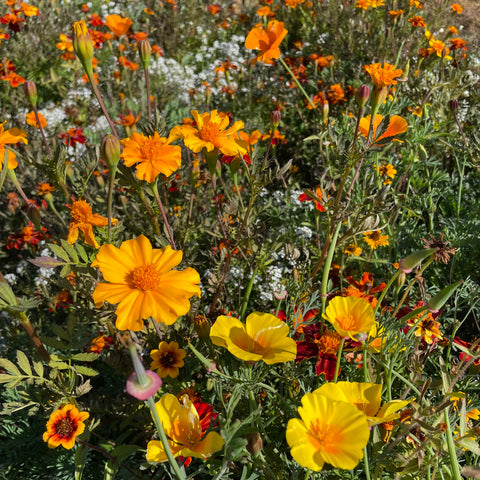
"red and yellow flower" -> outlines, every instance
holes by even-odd
[[[184,359],[186,356],[186,350],[179,348],[178,342],[172,342],[168,343],[162,340],[157,349],[151,351],[150,355],[153,360],[150,367],[152,370],[156,370],[160,378],[165,378],[168,376],[175,379],[179,374],[179,369],[184,366]]]
[[[67,404],[54,411],[51,415],[46,425],[47,430],[43,435],[43,440],[48,443],[48,448],[55,448],[61,445],[66,449],[70,449],[74,447],[76,437],[82,434],[85,428],[84,420],[85,420],[89,417],[89,413],[85,412],[80,412],[73,404]]]

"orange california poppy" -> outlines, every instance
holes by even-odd
[[[379,126],[383,119],[382,115],[377,114],[374,121],[372,126],[373,134],[373,138],[372,142],[377,144],[382,140],[393,137],[400,134],[405,132],[407,130],[408,124],[406,120],[401,117],[397,115],[392,116],[386,129],[377,139],[377,130]],[[367,137],[370,125],[371,118],[370,114],[360,120],[359,129],[362,136]]]
[[[259,61],[265,63],[272,64],[274,59],[278,59],[281,54],[279,46],[281,42],[288,32],[284,27],[284,23],[274,20],[270,21],[265,29],[260,25],[255,26],[248,34],[245,43],[245,47],[250,50],[260,50],[260,52],[255,59],[250,60],[252,65]]]
[[[52,413],[46,425],[47,430],[43,435],[43,440],[48,443],[48,448],[55,448],[61,445],[67,449],[73,448],[76,437],[82,434],[85,428],[83,421],[89,417],[89,413],[85,412],[80,412],[73,404],[67,404],[56,410]]]
[[[4,131],[4,126],[6,121],[0,124],[0,170],[2,169],[4,161],[5,152],[6,148],[5,145],[10,144],[14,145],[20,142],[28,144],[25,131],[20,129],[14,128]],[[12,170],[12,169],[16,168],[18,164],[15,158],[15,153],[8,149],[8,169]]]
[[[130,167],[137,163],[136,175],[138,179],[147,181],[149,183],[154,182],[155,178],[161,173],[167,177],[177,170],[181,164],[181,147],[169,144],[176,139],[172,134],[168,138],[162,137],[156,132],[151,136],[146,136],[133,132],[130,138],[121,141],[125,146],[121,156],[126,166]]]
[[[113,14],[106,17],[106,25],[115,35],[119,37],[124,34],[128,32],[133,22],[128,18],[124,18],[119,15]]]

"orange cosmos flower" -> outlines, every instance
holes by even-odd
[[[37,122],[35,114],[33,111],[26,114],[26,120],[27,124],[34,127],[39,128]],[[41,127],[44,128],[47,126],[47,122],[44,116],[40,113],[38,113],[39,118]]]
[[[89,417],[89,413],[85,412],[80,412],[73,404],[67,404],[52,413],[46,425],[47,430],[43,435],[43,440],[48,443],[48,448],[55,448],[61,445],[67,449],[73,448],[76,437],[82,434],[85,428],[83,421]]]
[[[128,330],[138,331],[143,328],[143,320],[152,317],[158,322],[171,325],[181,316],[187,313],[190,308],[189,298],[194,295],[200,297],[201,292],[199,287],[200,277],[196,270],[189,268],[182,271],[171,270],[182,261],[183,252],[173,250],[169,245],[164,249],[153,249],[150,242],[145,236],[141,235],[135,239],[123,242],[119,248],[109,244],[101,247],[92,266],[100,268],[104,278],[108,283],[98,283],[93,294],[93,300],[98,309],[107,301],[113,304],[119,304],[115,312],[117,316],[116,325],[119,330]]]
[[[150,366],[151,370],[156,370],[160,378],[165,378],[168,376],[175,379],[179,374],[179,369],[184,366],[184,359],[186,356],[186,350],[179,348],[178,342],[172,342],[168,343],[163,341],[159,345],[157,349],[151,351],[150,355],[153,360]]]
[[[100,247],[93,234],[93,226],[98,227],[105,227],[108,223],[108,219],[96,213],[93,215],[91,206],[84,200],[77,200],[79,201],[74,201],[70,208],[71,220],[67,240],[70,244],[74,244],[78,239],[80,230],[84,234],[85,242],[97,249]],[[119,221],[116,219],[112,219],[112,224],[114,225]]]
[[[373,138],[372,142],[377,143],[387,138],[390,138],[405,132],[407,130],[408,124],[406,120],[399,116],[395,115],[391,117],[388,125],[386,130],[377,138],[376,136],[378,127],[383,119],[382,115],[376,114],[372,127],[373,131]],[[360,120],[359,126],[359,130],[362,136],[367,137],[370,125],[371,118],[370,114]]]
[[[106,16],[106,25],[115,35],[119,37],[124,34],[127,33],[131,26],[133,22],[128,18],[124,18],[119,15],[114,14]]]
[[[177,138],[183,138],[185,146],[195,153],[199,153],[204,147],[207,152],[211,152],[216,148],[225,155],[230,156],[242,156],[247,153],[246,143],[238,137],[238,132],[245,127],[243,121],[236,121],[229,127],[230,120],[227,114],[219,113],[215,110],[201,114],[195,110],[190,112],[195,120],[196,126],[190,125],[182,125],[173,129],[171,135]]]
[[[181,148],[170,144],[175,138],[172,134],[168,138],[162,137],[156,132],[151,136],[147,136],[133,132],[130,138],[121,141],[125,146],[121,156],[126,166],[132,166],[137,163],[136,175],[138,179],[147,181],[149,183],[154,182],[156,177],[161,173],[168,177],[181,166]]]
[[[367,65],[363,67],[366,72],[370,74],[374,86],[380,89],[387,86],[397,84],[396,78],[402,75],[402,70],[397,68],[393,65],[386,63],[385,62],[383,68],[380,63],[374,63],[376,64]]]
[[[14,128],[4,131],[5,122],[0,124],[0,171],[3,167],[5,152],[6,148],[5,145],[10,144],[14,145],[20,142],[28,144],[25,131],[20,129]],[[18,165],[18,164],[15,158],[15,153],[8,149],[8,161],[7,165],[9,170],[15,169]]]
[[[250,50],[260,50],[260,52],[256,58],[251,60],[252,65],[259,61],[265,63],[272,64],[274,59],[278,59],[281,54],[279,47],[281,42],[288,32],[284,27],[284,23],[274,20],[270,21],[265,29],[261,26],[257,25],[248,33],[245,43],[245,47]]]

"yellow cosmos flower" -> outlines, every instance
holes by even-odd
[[[375,324],[374,312],[370,304],[364,298],[350,297],[345,297],[335,296],[329,303],[323,316],[327,320],[332,324],[339,335],[352,338],[361,333],[369,334]]]
[[[165,378],[168,376],[175,379],[179,374],[179,369],[185,365],[183,360],[186,356],[186,350],[179,348],[178,342],[171,342],[169,343],[162,341],[157,349],[151,351],[150,355],[153,360],[150,368],[157,371],[160,378]]]
[[[326,383],[312,393],[321,394],[333,400],[344,401],[352,405],[362,412],[366,415],[369,426],[392,421],[400,417],[396,412],[411,402],[408,400],[392,400],[381,406],[381,400],[382,384],[377,384],[342,381],[335,383]]]
[[[186,125],[175,127],[172,131],[172,136],[179,138],[183,138],[185,146],[195,153],[199,153],[204,147],[207,152],[211,152],[216,148],[225,155],[230,156],[243,155],[247,153],[246,142],[241,140],[238,136],[238,131],[244,128],[244,123],[241,121],[236,121],[229,127],[230,120],[227,115],[220,113],[215,110],[201,114],[194,110],[191,113],[195,120],[196,126],[190,125]]]
[[[160,173],[168,177],[181,166],[181,146],[169,145],[174,139],[171,135],[168,138],[162,137],[156,132],[151,136],[146,137],[142,134],[134,132],[129,138],[122,141],[125,147],[121,156],[126,166],[132,166],[137,163],[136,177],[151,184]]]
[[[386,130],[377,138],[377,130],[383,119],[382,115],[376,114],[372,127],[373,138],[372,142],[377,144],[382,140],[393,137],[405,132],[407,130],[408,124],[406,120],[397,115],[391,117]],[[370,115],[360,119],[359,130],[362,136],[366,138],[368,134],[370,125],[371,117]]]
[[[216,432],[212,431],[202,438],[202,430],[198,413],[194,405],[187,395],[183,395],[180,402],[177,397],[171,394],[166,394],[155,405],[159,417],[168,439],[170,448],[174,456],[193,457],[205,459],[211,456],[213,453],[222,449],[224,444],[224,439]],[[147,446],[147,461],[152,462],[163,462],[167,461],[167,457],[162,442],[157,440],[151,440]]]
[[[0,171],[3,167],[4,159],[6,149],[5,145],[10,144],[15,144],[21,142],[25,144],[28,144],[25,131],[20,129],[14,128],[4,131],[5,122],[0,124]],[[16,157],[15,153],[8,149],[8,158],[7,169],[12,170],[19,166],[15,158]]]
[[[77,436],[82,434],[85,428],[83,421],[89,417],[89,413],[85,412],[80,412],[73,404],[67,404],[56,410],[52,413],[46,425],[47,430],[43,435],[43,440],[48,443],[48,448],[55,448],[61,445],[67,449],[73,448]]]
[[[333,400],[317,391],[303,395],[302,406],[297,409],[301,419],[290,419],[287,425],[286,439],[291,449],[291,454],[295,461],[301,465],[314,471],[320,471],[326,462],[337,468],[346,469],[353,469],[363,457],[363,449],[368,441],[370,433],[365,415],[352,405],[346,402]]]
[[[297,351],[296,342],[288,336],[289,329],[286,323],[271,314],[255,312],[246,317],[246,325],[236,318],[225,316],[219,316],[211,328],[210,337],[214,345],[226,348],[235,356],[245,361],[255,362],[262,359],[267,365],[295,360]]]
[[[86,243],[98,249],[100,246],[96,240],[93,233],[93,226],[100,227],[105,227],[108,223],[108,219],[96,213],[93,215],[91,206],[84,200],[77,200],[79,201],[74,201],[70,208],[71,220],[67,240],[70,244],[74,244],[78,239],[80,230],[84,234],[85,242]],[[112,219],[112,224],[114,225],[119,221],[116,219]]]
[[[381,230],[372,231],[364,232],[363,236],[364,241],[373,249],[375,249],[380,246],[385,246],[389,244],[389,240],[388,235],[382,235]]]
[[[357,256],[361,255],[362,251],[362,249],[355,244],[350,244],[345,248],[344,253],[347,254],[349,256]]]
[[[109,244],[101,247],[92,266],[100,268],[104,278],[108,283],[99,283],[92,294],[95,305],[100,308],[106,300],[112,304],[119,304],[115,312],[117,316],[116,325],[119,330],[128,330],[138,331],[143,328],[142,320],[152,316],[156,321],[170,325],[174,323],[178,317],[187,313],[190,308],[189,298],[195,295],[200,297],[201,292],[199,287],[200,277],[197,271],[190,267],[182,271],[171,270],[182,261],[183,252],[174,250],[168,245],[165,250],[159,249],[153,249],[150,242],[145,236],[141,235],[135,239],[125,241],[119,248]]]
[[[363,67],[365,71],[369,74],[373,83],[375,87],[380,89],[388,86],[397,84],[395,78],[400,77],[403,73],[401,69],[398,69],[393,65],[386,63],[385,62],[383,68],[380,63],[374,63],[376,64],[367,65]]]

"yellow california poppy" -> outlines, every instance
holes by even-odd
[[[21,142],[25,144],[28,144],[25,131],[20,129],[14,128],[4,131],[4,125],[6,121],[0,124],[0,170],[2,169],[4,161],[5,152],[6,148],[5,145],[10,144],[15,144]],[[7,166],[9,170],[15,169],[18,165],[18,164],[15,158],[15,153],[8,149],[8,161]]]

